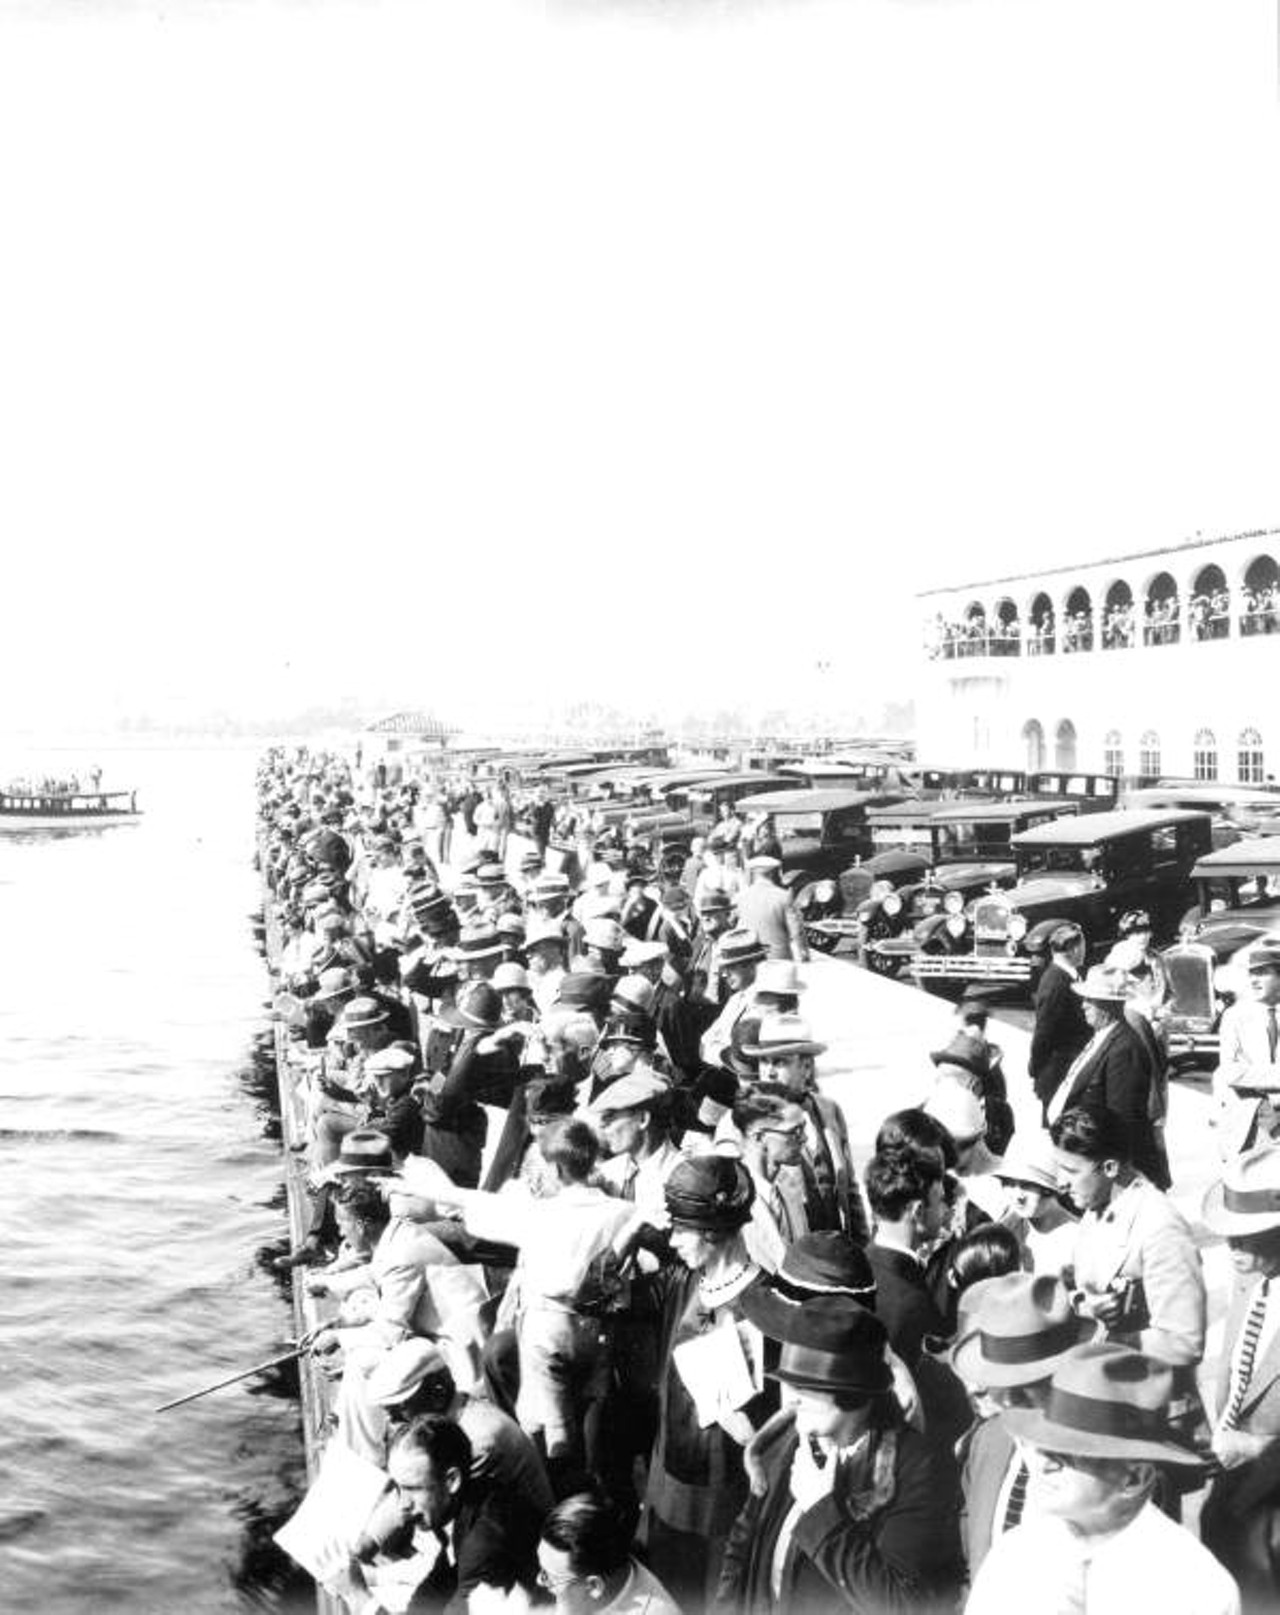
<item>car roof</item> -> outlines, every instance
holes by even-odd
[[[1280,806],[1280,793],[1251,790],[1226,784],[1201,783],[1144,788],[1126,793],[1124,801],[1142,807],[1156,807],[1172,802],[1237,805],[1242,808]]]
[[[874,804],[888,805],[883,791],[840,788],[802,789],[766,792],[740,799],[737,806],[754,811],[773,811],[781,809],[797,812],[821,812]]]
[[[785,774],[759,770],[747,770],[735,772],[728,772],[702,782],[702,786],[709,790],[723,784],[734,785],[758,780],[763,787],[774,786],[785,786],[789,776]]]
[[[953,820],[991,820],[998,821],[1036,812],[1046,812],[1065,817],[1075,816],[1080,802],[1072,798],[1045,797],[1041,798],[1020,798],[997,801],[974,800],[969,802],[950,802],[940,807],[935,818],[948,823]]]
[[[874,823],[907,821],[931,822],[945,807],[954,807],[954,803],[942,803],[934,800],[924,801],[913,799],[874,807],[869,810],[870,821]]]
[[[1228,846],[1216,849],[1198,860],[1192,871],[1193,877],[1238,874],[1248,875],[1258,870],[1280,870],[1280,837],[1267,836],[1243,839]]]
[[[1117,811],[1069,816],[1021,832],[1011,839],[1015,847],[1051,845],[1091,845],[1099,841],[1180,824],[1211,824],[1211,817],[1208,813],[1183,810],[1152,812],[1137,810]]]

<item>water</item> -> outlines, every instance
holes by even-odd
[[[0,839],[0,1227],[0,1607],[49,1615],[114,1610],[168,1614],[306,1608],[311,1597],[268,1540],[302,1484],[300,1425],[287,1378],[248,1382],[157,1417],[155,1405],[279,1353],[292,1325],[284,1292],[266,1260],[285,1243],[282,1176],[264,1039],[266,982],[248,918],[259,897],[252,867],[254,751],[196,750],[101,754],[106,786],[137,783],[146,817],[136,826]]]

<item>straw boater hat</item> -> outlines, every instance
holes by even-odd
[[[1102,965],[1090,968],[1084,980],[1072,983],[1072,990],[1080,997],[1092,1002],[1122,1004],[1131,996],[1131,986],[1128,972],[1116,966]]]
[[[806,990],[806,984],[801,978],[794,960],[767,958],[761,962],[753,985],[757,997],[761,994],[770,994],[778,996],[798,996]]]
[[[545,871],[533,883],[532,894],[534,902],[545,901],[568,896],[570,891],[570,883],[568,877],[561,872]]]
[[[1093,1336],[1097,1325],[1073,1312],[1069,1294],[1060,1278],[1047,1274],[1014,1273],[979,1281],[966,1294],[966,1331],[951,1349],[951,1361],[958,1375],[969,1384],[986,1389],[1024,1386],[1050,1377],[1068,1351]]]
[[[1066,1352],[1052,1376],[1047,1402],[1042,1409],[1010,1409],[999,1415],[1011,1437],[1044,1450],[1085,1457],[1126,1459],[1200,1466],[1201,1456],[1171,1438],[1169,1411],[1173,1388],[1173,1368],[1123,1345],[1102,1342],[1079,1345]]]
[[[485,925],[470,925],[461,930],[454,946],[447,951],[458,962],[496,957],[502,953],[506,945],[493,927]]]
[[[768,1056],[805,1055],[816,1056],[826,1052],[827,1045],[813,1039],[808,1022],[796,1013],[776,1013],[762,1016],[754,1041],[743,1045],[741,1052],[749,1059],[758,1060]]]
[[[875,1315],[849,1296],[820,1295],[812,1297],[796,1314],[789,1337],[783,1344],[777,1368],[765,1369],[768,1376],[800,1389],[874,1396],[889,1390],[893,1378],[886,1356],[887,1333],[884,1325]]]
[[[1251,1148],[1225,1164],[1222,1180],[1209,1188],[1203,1199],[1203,1215],[1206,1223],[1215,1232],[1229,1237],[1261,1233],[1280,1227],[1280,1146],[1273,1143]]]
[[[766,959],[766,950],[753,929],[742,927],[727,932],[720,938],[718,950],[718,961],[720,969]]]

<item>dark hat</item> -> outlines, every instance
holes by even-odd
[[[864,1250],[842,1232],[830,1230],[802,1235],[787,1248],[778,1271],[771,1278],[751,1286],[740,1299],[744,1314],[762,1333],[779,1342],[794,1339],[799,1311],[816,1295],[837,1295],[847,1297],[874,1311],[876,1285],[875,1276]]]
[[[346,1005],[342,1015],[342,1022],[344,1029],[349,1030],[372,1027],[385,1024],[389,1018],[386,1007],[376,998],[369,996],[362,996],[351,999]]]
[[[725,933],[719,940],[717,961],[721,969],[735,965],[763,960],[767,956],[767,952],[755,931],[745,926]]]
[[[697,900],[697,908],[700,913],[723,912],[730,912],[734,906],[727,892],[718,887],[712,887],[703,891]]]
[[[520,856],[519,867],[525,873],[540,872],[543,868],[543,856],[535,849],[530,849]]]
[[[1066,1352],[1053,1373],[1045,1406],[1035,1409],[1011,1409],[999,1415],[1011,1436],[1041,1449],[1083,1457],[1129,1459],[1197,1466],[1203,1461],[1198,1454],[1172,1439],[1170,1405],[1173,1393],[1173,1368],[1124,1345],[1105,1342],[1079,1345]]]
[[[355,987],[355,979],[351,972],[343,967],[332,967],[320,971],[317,988],[310,1001],[314,1003],[332,1002],[351,996]]]
[[[660,897],[661,906],[671,912],[682,912],[687,910],[691,904],[688,892],[682,887],[678,885],[665,887],[661,892]]]
[[[794,1315],[790,1336],[783,1344],[777,1368],[765,1371],[769,1376],[802,1389],[875,1395],[890,1389],[893,1377],[886,1358],[887,1335],[884,1324],[869,1310],[851,1297],[840,1295],[814,1295]]]
[[[750,1218],[755,1192],[753,1181],[745,1166],[735,1158],[719,1155],[708,1155],[680,1161],[664,1185],[665,1204],[672,1223],[707,1231],[731,1231],[742,1227]]]
[[[652,1018],[642,1013],[621,1011],[609,1014],[601,1038],[601,1045],[606,1046],[616,1043],[632,1044],[646,1050],[654,1050],[656,1046],[656,1028]]]
[[[362,1171],[389,1173],[394,1170],[394,1158],[390,1140],[386,1134],[374,1128],[355,1129],[341,1139],[339,1158],[328,1170],[334,1175],[343,1176]]]
[[[573,1114],[577,1106],[577,1088],[575,1083],[555,1077],[543,1077],[530,1080],[525,1087],[526,1113],[531,1117],[566,1116]]]
[[[476,872],[476,878],[482,887],[496,887],[506,884],[507,877],[504,867],[498,863],[486,863],[479,866]]]
[[[930,1059],[936,1066],[947,1065],[958,1067],[981,1080],[990,1075],[990,1056],[970,1034],[962,1031],[957,1033],[945,1048],[931,1052]]]
[[[1136,909],[1123,913],[1117,923],[1116,932],[1119,937],[1124,937],[1139,931],[1152,931],[1152,922],[1150,914],[1146,910]]]
[[[746,1051],[757,1044],[763,1017],[758,1014],[747,1014],[740,1017],[731,1030],[729,1042],[721,1052],[721,1064],[737,1078],[753,1081],[759,1076],[757,1058]]]
[[[1052,951],[1063,952],[1083,939],[1083,932],[1079,926],[1071,922],[1067,922],[1056,927],[1049,935],[1049,946]]]
[[[486,925],[475,925],[462,928],[451,951],[455,959],[460,962],[498,956],[506,946],[494,929]]]
[[[446,1024],[469,1030],[493,1031],[500,1025],[502,1016],[501,998],[489,981],[468,982],[459,993],[456,1004],[443,1006],[437,1011],[437,1018]]]
[[[952,1348],[951,1359],[956,1371],[968,1384],[985,1389],[1022,1386],[1049,1378],[1068,1351],[1087,1340],[1095,1331],[1095,1323],[1074,1313],[1068,1292],[1060,1278],[1049,1274],[1012,1273],[976,1282],[966,1293],[966,1318],[969,1326]]]
[[[592,1010],[601,1009],[607,1004],[611,988],[611,977],[591,971],[569,971],[562,977],[557,987],[556,1002],[562,1006]]]

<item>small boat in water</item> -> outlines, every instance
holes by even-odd
[[[0,794],[0,834],[17,831],[95,828],[135,822],[141,818],[134,790],[74,792],[50,792],[3,790]]]

